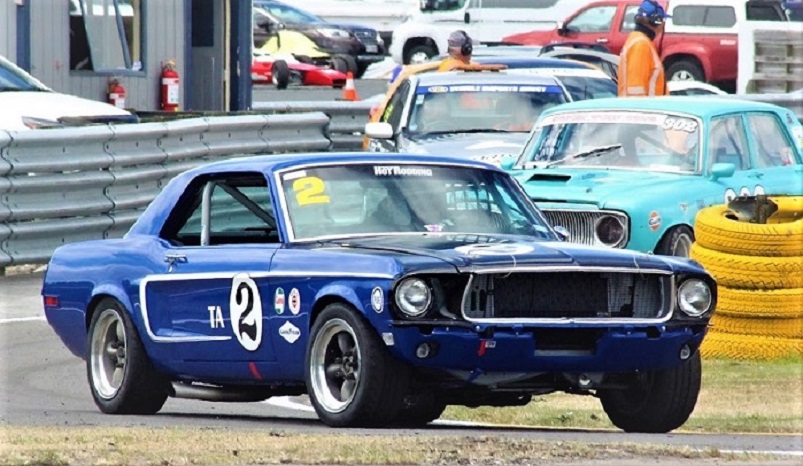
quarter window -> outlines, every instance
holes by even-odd
[[[766,114],[754,114],[748,116],[749,129],[755,140],[757,153],[756,162],[756,168],[774,167],[777,166],[794,164],[794,150],[778,120],[774,115]]]
[[[602,6],[590,8],[580,13],[569,22],[566,27],[570,32],[580,33],[607,32],[610,30],[612,21],[616,11],[616,6]]]
[[[143,43],[142,0],[70,0],[69,9],[70,44],[70,70],[109,71],[129,70],[136,71],[141,70],[143,61],[142,53]]]

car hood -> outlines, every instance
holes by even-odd
[[[677,263],[677,259],[644,254],[627,250],[604,249],[557,241],[551,241],[504,236],[460,235],[423,233],[419,235],[400,234],[332,241],[321,244],[324,249],[347,254],[367,254],[388,256],[402,265],[402,273],[455,271],[466,272],[481,269],[499,269],[510,271],[516,268],[551,267],[601,267],[669,271],[685,268],[689,271],[693,268],[687,264]]]
[[[430,154],[445,154],[465,156],[472,159],[489,155],[506,154],[517,155],[526,143],[527,133],[522,132],[500,133],[487,132],[489,133],[458,133],[440,134],[428,136],[419,136],[408,140],[410,146],[401,149],[408,151]]]
[[[131,116],[130,112],[106,103],[55,92],[0,92],[0,130],[17,131],[31,129],[23,124],[22,117],[29,117],[46,120],[57,121],[64,117],[91,117],[114,116]]]
[[[511,35],[503,38],[502,41],[508,43],[512,43],[524,45],[533,45],[542,46],[550,44],[552,42],[554,35],[554,29],[547,30],[535,30]]]
[[[547,168],[541,169],[514,171],[513,175],[521,184],[529,196],[536,201],[556,201],[574,203],[587,203],[594,204],[601,208],[609,204],[622,202],[632,199],[634,193],[646,193],[655,191],[658,186],[668,183],[676,183],[681,180],[687,179],[693,175],[625,170],[591,170]]]

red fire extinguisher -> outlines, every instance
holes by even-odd
[[[109,79],[108,94],[108,103],[113,105],[119,108],[125,108],[125,103],[126,93],[125,89],[116,78]]]
[[[175,69],[175,62],[171,60],[164,64],[161,75],[161,90],[160,103],[162,111],[178,112],[179,106],[180,82],[178,73]]]

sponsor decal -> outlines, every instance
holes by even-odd
[[[433,177],[432,169],[415,167],[397,166],[374,166],[373,171],[376,176],[420,176]]]
[[[298,315],[300,311],[301,306],[301,302],[299,290],[297,288],[293,288],[289,295],[289,301],[288,305],[290,312],[294,315]]]
[[[261,297],[257,285],[248,275],[243,273],[233,277],[229,303],[231,324],[233,333],[242,346],[249,351],[254,351],[258,349],[262,340],[262,328],[263,322]]]
[[[276,289],[274,297],[274,308],[276,313],[280,315],[284,313],[286,302],[285,291],[280,287]]]
[[[371,303],[372,307],[377,313],[381,313],[383,311],[384,303],[384,295],[383,291],[380,287],[376,287],[372,290],[371,297]]]
[[[660,228],[662,223],[662,219],[657,211],[652,211],[649,215],[648,224],[651,231],[656,231]]]
[[[637,112],[624,112],[620,111],[598,112],[587,112],[563,113],[550,115],[544,118],[538,123],[538,127],[559,124],[607,123],[626,124],[650,124],[659,126],[663,125],[668,116],[664,114]]]
[[[279,335],[291,344],[295,343],[300,337],[301,333],[300,329],[292,324],[291,322],[287,321],[279,329]]]
[[[476,244],[461,246],[454,249],[463,254],[471,256],[487,256],[510,255],[515,255],[524,254],[534,251],[533,247],[527,245],[515,244],[490,244],[485,243],[481,244]]]

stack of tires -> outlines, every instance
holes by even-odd
[[[691,248],[691,258],[701,263],[718,281],[718,301],[709,332],[701,349],[703,357],[722,357],[746,360],[767,360],[803,356],[803,197],[769,197],[779,208],[765,223],[752,223],[738,220],[736,215],[724,204],[701,209],[695,220],[696,241]]]

